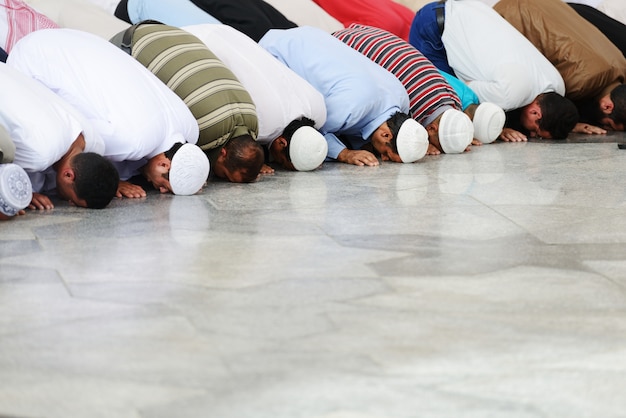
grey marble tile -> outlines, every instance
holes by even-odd
[[[112,278],[116,281],[151,281],[166,275],[167,281],[185,284],[229,288],[245,287],[292,277],[313,276],[341,277],[347,274],[351,276],[377,277],[367,264],[373,261],[386,259],[396,255],[383,251],[365,250],[342,247],[326,236],[281,237],[269,237],[234,234],[204,234],[200,243],[178,243],[168,236],[149,230],[144,235],[117,240],[109,238],[92,238],[87,241],[79,239],[46,241],[47,250],[34,259],[29,255],[9,257],[0,262],[21,265],[31,264],[38,267],[58,270],[67,282],[103,282]],[[310,257],[313,252],[317,258]],[[323,264],[318,259],[325,259]]]
[[[587,373],[583,376],[576,370],[559,370],[531,369],[523,373],[512,375],[508,374],[489,379],[473,379],[463,382],[462,388],[458,385],[451,385],[445,389],[451,389],[460,394],[480,396],[485,393],[504,402],[510,402],[515,404],[532,406],[538,416],[557,417],[575,417],[588,418],[600,416],[612,418],[622,417],[625,405],[624,397],[616,395],[615,390],[616,386],[622,386],[624,382],[623,373],[614,373],[610,371],[603,371]]]
[[[383,280],[398,292],[379,294],[359,299],[359,303],[364,303],[390,310],[399,309],[420,312],[455,312],[515,313],[520,314],[530,311],[534,314],[570,314],[602,312],[626,313],[626,302],[624,289],[618,284],[600,275],[591,272],[570,270],[562,270],[525,266],[473,276],[389,277]]]
[[[2,266],[0,270],[3,278],[0,282],[0,334],[7,336],[55,327],[62,324],[71,324],[77,321],[102,320],[113,316],[129,314],[133,309],[123,304],[74,299],[56,271],[44,269],[7,267]]]
[[[378,376],[361,376],[357,378],[333,372],[325,374],[311,372],[300,376],[293,380],[283,379],[256,385],[252,384],[244,391],[223,393],[218,399],[198,399],[183,403],[179,402],[162,411],[145,411],[148,418],[161,418],[173,413],[183,417],[193,417],[208,412],[223,417],[361,418],[448,417],[461,415],[471,417],[500,416],[520,418],[537,417],[541,416],[532,406],[483,396],[461,395],[412,384],[400,378],[382,378]]]
[[[609,244],[618,245],[626,243],[626,221],[623,208],[615,207],[608,208],[592,206],[590,203],[588,207],[574,207],[566,205],[557,205],[546,207],[522,206],[499,206],[495,208],[542,241],[548,244],[594,244],[598,245]]]
[[[189,326],[176,318],[161,316],[158,321],[141,318],[128,318],[101,320],[83,320],[71,325],[61,325],[43,330],[11,336],[10,341],[3,341],[0,345],[1,360],[0,365],[4,371],[22,371],[26,374],[41,372],[47,372],[98,379],[120,380],[185,387],[201,387],[215,384],[229,375],[227,365],[211,343],[212,338],[189,336]],[[114,333],[106,334],[111,328],[103,325],[108,323],[118,328]],[[182,324],[181,330],[175,329]]]
[[[626,199],[624,184],[626,152],[617,150],[615,141],[626,137],[623,133],[597,137],[578,136],[564,142],[494,143],[457,155],[429,156],[412,165],[384,163],[377,167],[355,167],[331,162],[310,173],[277,172],[245,186],[212,180],[199,195],[184,197],[149,192],[144,200],[115,199],[105,210],[86,210],[55,200],[56,208],[0,223],[0,415],[9,417],[254,418],[544,418],[623,417],[626,359],[626,223],[622,221]]]
[[[70,418],[87,417],[104,418],[108,417],[133,418],[141,418],[143,409],[166,405],[175,401],[194,398],[206,393],[201,389],[189,389],[162,384],[151,385],[138,383],[128,380],[111,380],[104,378],[92,378],[82,375],[74,375],[70,373],[26,372],[19,370],[10,371],[0,370],[0,415],[19,418],[28,417]]]
[[[623,256],[623,255],[609,259],[605,253],[604,257],[601,256],[594,260],[590,259],[584,263],[595,271],[596,271],[610,278],[618,283],[623,287],[626,286],[626,261]]]

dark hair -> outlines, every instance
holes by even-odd
[[[611,119],[616,123],[621,124],[626,124],[626,84],[622,84],[611,90],[610,97],[613,103],[613,110],[609,117]]]
[[[224,145],[227,152],[224,164],[225,168],[230,172],[241,172],[243,182],[253,182],[258,176],[264,163],[264,152],[262,147],[248,134],[239,136],[233,138]]]
[[[102,156],[91,152],[84,152],[74,156],[71,160],[70,164],[75,174],[74,183],[74,190],[79,198],[85,200],[88,208],[101,209],[107,206],[115,196],[119,185],[119,175],[113,164]]]
[[[541,109],[542,118],[539,122],[539,128],[550,133],[552,139],[566,139],[579,120],[579,114],[577,108],[571,100],[555,92],[543,93],[537,97],[537,102]]]
[[[409,115],[401,112],[396,112],[386,121],[388,126],[391,131],[393,136],[391,142],[390,140],[390,145],[394,153],[398,154],[397,145],[397,139],[400,128],[405,121],[411,117]]]
[[[185,144],[182,143],[175,143],[170,149],[164,152],[165,157],[169,159],[171,161],[176,152]]]
[[[290,162],[290,145],[291,139],[296,130],[304,126],[309,126],[314,127],[315,121],[311,119],[306,117],[302,117],[302,118],[294,120],[287,125],[283,131],[282,136],[287,142],[287,146],[282,151],[285,155]]]
[[[296,119],[289,123],[285,128],[282,134],[283,137],[289,142],[295,131],[301,127],[305,126],[309,126],[314,127],[315,121],[309,118],[305,117],[301,117],[300,119]]]

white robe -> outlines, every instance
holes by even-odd
[[[16,148],[14,163],[22,167],[29,175],[35,192],[44,192],[56,188],[56,181],[52,165],[62,158],[76,139],[82,132],[85,139],[85,152],[94,152],[102,155],[105,147],[101,138],[81,116],[77,111],[46,87],[6,64],[0,63],[0,120],[0,124],[5,127]]]
[[[225,25],[203,24],[182,27],[187,31],[199,38],[236,76],[251,96],[256,106],[259,124],[258,142],[264,145],[268,145],[281,134],[289,123],[304,116],[315,121],[315,127],[319,129],[326,121],[326,108],[323,95],[305,80],[274,57],[250,38],[232,27]]]
[[[541,93],[554,92],[564,95],[565,91],[564,81],[555,67],[520,33],[494,10],[480,1],[472,0],[454,1],[446,1],[445,12],[445,28],[442,38],[447,53],[449,65],[455,70],[457,77],[466,82],[478,96],[481,102],[492,102],[506,110],[517,109],[529,104]]]
[[[110,43],[90,33],[69,29],[50,29],[36,31],[21,39],[15,46],[7,63],[41,82],[71,104],[89,121],[104,140],[105,148],[104,156],[114,162],[143,161],[170,149],[177,142],[197,143],[199,130],[196,119],[182,100],[153,74],[132,57]],[[126,173],[118,166],[123,180],[137,172]]]

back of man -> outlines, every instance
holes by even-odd
[[[626,75],[626,59],[615,45],[595,27],[580,16],[562,0],[500,0],[493,8],[525,36],[558,70],[565,82],[565,96],[574,101],[578,101],[597,98],[605,95],[618,85],[624,82]]]
[[[81,132],[85,136],[86,151],[102,154],[105,147],[102,140],[79,115],[75,110],[44,86],[6,64],[0,64],[0,88],[3,93],[0,97],[0,124],[6,127],[10,137],[15,145],[14,163],[22,167],[29,175],[35,192],[48,192],[56,187],[52,166],[56,162],[64,155]]]
[[[396,77],[358,52],[352,49],[331,35],[319,29],[310,27],[302,27],[288,30],[271,30],[258,43],[278,59],[306,80],[324,96],[327,110],[327,120],[320,130],[326,136],[328,143],[328,157],[335,159],[346,147],[335,135],[345,135],[358,138],[362,146],[379,126],[388,120],[396,112],[409,113],[409,97],[404,87]]]
[[[411,22],[414,15],[413,11],[404,5],[392,0],[344,0],[340,1],[332,0],[313,0],[331,15],[341,22],[346,27],[353,23],[357,23],[370,26],[382,28],[408,41]]]
[[[133,170],[148,159],[169,149],[177,142],[196,143],[198,138],[198,125],[185,103],[147,69],[110,43],[90,33],[68,29],[51,29],[33,32],[18,42],[8,60],[9,64],[46,85],[80,112],[92,125],[105,142],[105,156],[114,162],[131,161],[137,163]],[[137,173],[120,172],[120,178],[126,179]]]
[[[222,23],[227,24],[244,33],[254,40],[258,42],[269,29],[284,29],[296,27],[297,25],[286,17],[280,12],[269,4],[262,0],[190,0],[197,6],[217,19]]]
[[[461,110],[461,103],[456,93],[430,61],[418,51],[405,41],[390,33],[377,28],[363,25],[353,24],[347,28],[333,33],[335,37],[366,56],[396,76],[402,83],[407,91],[410,101],[410,115],[425,127],[446,110],[451,108]]]
[[[294,120],[306,117],[315,121],[315,127],[319,128],[326,122],[326,109],[323,95],[296,73],[277,60],[269,53],[246,35],[227,25],[216,25],[204,24],[183,27],[183,29],[198,37],[238,78],[249,93],[256,105],[258,117],[258,142],[263,145],[267,145],[281,135],[286,126]]]
[[[572,2],[566,2],[571,7],[583,18],[593,25],[605,35],[622,53],[626,58],[626,25],[623,23],[607,15],[596,8],[588,5]]]
[[[211,50],[197,37],[181,29],[157,23],[144,23],[132,28],[132,35],[130,41],[130,54],[154,74],[186,103],[200,127],[198,145],[206,152],[224,145],[232,138],[243,135],[249,135],[256,139],[258,131],[258,122],[255,104],[247,91],[237,78]],[[113,43],[118,45],[124,34],[114,37]]]
[[[136,24],[148,20],[153,20],[176,27],[205,23],[220,24],[221,22],[188,0],[121,0],[115,10],[115,16],[120,19],[131,24]]]
[[[462,1],[446,1],[445,6],[445,27],[442,37],[448,56],[449,64],[454,70],[458,78],[468,83],[482,101],[495,103],[506,111],[520,108],[530,103],[541,93],[553,91],[563,95],[565,91],[562,78],[556,69],[534,46],[490,7],[478,1],[466,0]]]

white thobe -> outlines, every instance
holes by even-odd
[[[541,93],[554,92],[564,95],[565,91],[564,81],[555,67],[519,32],[494,10],[482,2],[474,0],[459,1],[451,0],[445,4],[445,28],[442,38],[447,53],[449,65],[455,70],[457,77],[466,82],[478,96],[482,102],[492,102],[506,110],[517,109],[529,104]]]
[[[103,154],[105,146],[101,138],[81,116],[78,112],[43,85],[4,63],[0,63],[0,122],[7,130],[16,147],[14,163],[22,167],[30,177],[35,192],[44,192],[56,188],[56,181],[52,165],[62,158],[76,139],[82,132],[85,139],[85,152],[93,152]]]
[[[235,75],[249,93],[256,105],[259,125],[258,142],[264,145],[268,145],[281,134],[287,125],[294,120],[304,117],[314,120],[316,129],[322,127],[326,121],[326,108],[323,95],[305,80],[278,60],[246,35],[227,25],[202,24],[182,27],[187,31],[199,38]]]
[[[114,162],[139,161],[151,158],[170,149],[173,144],[180,142],[197,143],[199,130],[196,119],[182,100],[152,73],[130,56],[112,44],[90,33],[69,29],[37,30],[16,43],[7,63],[41,82],[71,104],[89,121],[104,140],[105,148],[104,156]],[[122,166],[118,165],[122,180],[137,173],[124,173]]]

